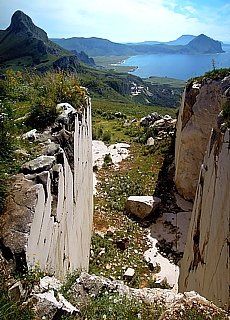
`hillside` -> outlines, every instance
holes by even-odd
[[[9,69],[16,71],[27,71],[31,70],[35,71],[43,72],[54,69],[66,70],[74,72],[77,72],[79,80],[81,85],[87,87],[92,98],[101,99],[105,99],[108,101],[118,101],[124,103],[129,102],[140,103],[148,106],[153,105],[168,107],[178,107],[181,93],[184,86],[184,82],[176,83],[176,85],[160,84],[152,83],[151,79],[147,82],[138,77],[124,73],[117,73],[112,70],[107,70],[96,67],[94,60],[83,51],[84,46],[79,46],[76,50],[72,50],[73,46],[69,49],[73,51],[68,51],[48,39],[46,32],[33,24],[32,19],[20,11],[16,11],[12,17],[10,26],[5,30],[0,30],[0,69],[3,74]],[[103,46],[107,46],[107,52],[111,51],[116,52],[117,45],[109,41],[105,40],[99,46],[97,50],[102,50]],[[88,46],[95,48],[97,43],[95,37],[92,43],[88,42]],[[125,48],[125,45],[118,44],[119,49]]]
[[[60,47],[56,44],[49,40],[45,31],[34,25],[30,17],[29,17],[20,11],[16,11],[12,17],[10,26],[6,30],[2,30],[0,34],[0,61],[1,65],[5,62],[15,59],[20,58],[22,63],[26,67],[32,67],[40,64],[45,61],[50,63],[54,61],[63,56],[71,55],[69,51]],[[20,64],[19,60],[17,64]]]
[[[133,43],[125,44],[115,43],[108,40],[94,37],[90,38],[77,37],[64,39],[51,39],[52,41],[69,50],[75,50],[80,51],[82,50],[92,57],[99,56],[117,55],[117,56],[145,54],[155,54],[164,53],[173,54],[177,53],[182,54],[195,54],[216,53],[220,53],[224,52],[221,45],[221,42],[214,40],[204,35],[200,35],[196,37],[192,36],[183,36],[174,41],[168,43],[152,42],[151,41],[140,43]]]
[[[34,25],[32,19],[21,11],[19,10],[13,14],[10,26],[5,30],[0,30],[0,70],[3,72],[9,68],[16,70],[32,69],[34,70],[45,71],[51,68],[72,69],[72,70],[76,69],[80,61],[89,65],[95,66],[93,59],[88,57],[84,52],[70,52],[69,50],[65,49],[48,39],[47,33],[42,29]]]
[[[128,55],[135,54],[135,51],[125,44],[115,43],[109,40],[93,37],[89,38],[79,37],[72,37],[74,38],[63,39],[65,38],[60,39],[52,38],[51,40],[64,48],[68,49],[69,50],[83,51],[90,56],[95,56],[118,55]]]

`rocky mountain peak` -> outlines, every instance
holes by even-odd
[[[221,45],[221,42],[213,39],[203,34],[201,34],[192,40],[191,40],[187,46],[188,46],[191,48],[196,48],[197,52],[208,53],[220,53],[224,52]]]
[[[13,15],[11,19],[11,23],[9,27],[8,26],[7,31],[16,33],[21,32],[25,33],[26,32],[29,36],[34,37],[46,42],[48,41],[48,37],[45,31],[34,25],[34,24],[31,18],[24,13],[22,11],[18,10]]]

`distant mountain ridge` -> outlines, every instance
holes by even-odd
[[[146,45],[164,44],[169,45],[185,45],[187,44],[197,36],[191,35],[183,35],[181,36],[175,40],[170,41],[166,42],[158,41],[147,41],[135,43],[125,43],[128,45],[134,45],[132,44],[138,45],[142,44]]]
[[[12,65],[13,66],[17,65],[26,68],[36,68],[37,70],[44,71],[49,68],[58,68],[59,66],[62,68],[71,68],[75,69],[80,59],[83,59],[86,64],[94,65],[93,59],[88,57],[85,53],[70,52],[70,51],[60,46],[48,39],[47,33],[43,30],[35,25],[30,17],[23,13],[22,11],[18,10],[12,15],[10,26],[5,30],[0,30],[0,68],[4,69]]]
[[[193,35],[183,35],[181,36],[175,40],[167,42],[165,42],[165,44],[172,45],[186,45],[195,38],[197,37]]]
[[[151,42],[151,41],[140,43],[134,43],[122,44],[113,42],[109,40],[100,38],[92,37],[91,38],[75,37],[64,39],[60,39],[54,38],[50,40],[69,50],[83,51],[91,57],[100,56],[115,55],[120,56],[124,55],[157,54],[161,53],[174,54],[195,54],[218,53],[224,53],[220,41],[214,40],[207,36],[203,34],[196,37],[191,35],[186,35],[182,36],[176,40],[168,43],[154,42],[156,41]]]

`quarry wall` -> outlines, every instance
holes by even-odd
[[[176,144],[176,164],[175,183],[178,191],[185,199],[194,200],[192,215],[185,248],[180,270],[179,283],[179,291],[183,292],[193,290],[222,307],[229,310],[230,304],[229,291],[230,279],[229,262],[230,254],[229,245],[230,241],[229,228],[230,204],[229,190],[230,186],[230,130],[221,130],[223,123],[223,118],[221,112],[224,104],[230,100],[230,76],[220,80],[203,79],[200,83],[193,83],[192,87],[186,88],[183,99],[178,120]]]
[[[180,195],[182,195],[185,199],[194,201],[200,169],[204,156],[208,142],[210,134],[212,128],[218,128],[217,119],[218,114],[223,109],[223,104],[227,99],[229,93],[230,78],[227,77],[221,80],[215,80],[204,78],[199,82],[195,82],[191,85],[187,85],[183,95],[178,117],[176,136],[175,161],[175,185]]]
[[[1,248],[7,260],[13,260],[19,270],[23,263],[30,268],[37,268],[47,273],[51,273],[62,279],[66,274],[78,269],[88,270],[93,214],[93,192],[91,110],[90,99],[84,108],[81,115],[75,115],[74,131],[70,133],[63,129],[60,134],[56,135],[55,142],[47,141],[40,143],[50,150],[48,154],[42,155],[26,164],[20,174],[12,177],[12,192],[7,207],[7,211],[0,219]]]
[[[230,305],[229,293],[230,275],[229,243],[230,239],[229,225],[230,205],[229,189],[230,187],[230,131],[228,128],[224,135],[213,130],[209,142],[201,169],[199,179],[187,241],[181,266],[179,281],[179,291],[183,292],[192,290],[196,291],[219,306],[229,309]]]

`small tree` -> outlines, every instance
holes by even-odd
[[[213,58],[212,61],[212,65],[214,72],[216,68],[215,67],[216,62]]]
[[[32,107],[32,109],[29,116],[27,120],[27,124],[37,129],[43,129],[48,126],[52,124],[55,120],[58,114],[57,110],[56,105],[52,100],[42,97],[37,99],[37,100]]]

